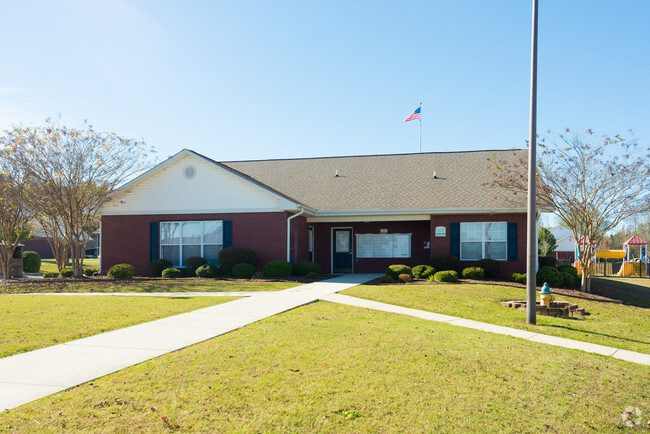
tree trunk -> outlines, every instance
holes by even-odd
[[[13,249],[5,245],[5,246],[0,247],[1,250],[0,255],[0,260],[2,263],[1,265],[4,279],[6,281],[12,278],[13,253]],[[11,252],[8,251],[11,250]]]

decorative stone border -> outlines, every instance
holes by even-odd
[[[549,308],[539,303],[541,302],[536,302],[536,313],[543,315],[562,318],[582,318],[590,313],[581,308],[577,305],[564,301],[558,301],[556,302],[551,302]],[[527,311],[526,301],[504,301],[499,304],[505,307],[514,308],[521,311]]]

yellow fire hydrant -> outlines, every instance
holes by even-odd
[[[554,296],[553,296],[547,283],[544,283],[544,284],[540,293],[540,303],[548,308],[550,307],[550,303],[554,301]]]

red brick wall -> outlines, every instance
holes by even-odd
[[[526,246],[527,242],[526,231],[526,213],[520,213],[516,214],[493,214],[471,215],[435,215],[431,216],[430,228],[431,238],[431,256],[450,253],[450,223],[461,222],[479,222],[492,221],[514,223],[518,223],[517,237],[518,235],[518,245],[517,261],[500,261],[501,267],[501,273],[504,277],[513,272],[518,272],[525,273],[526,269]],[[435,226],[446,226],[446,237],[435,237]],[[476,261],[461,261],[462,267],[464,268],[472,265]]]
[[[23,251],[33,251],[39,254],[40,258],[47,259],[54,258],[54,255],[46,237],[35,236],[23,242],[24,246]]]
[[[149,264],[150,260],[149,245],[150,222],[167,221],[226,220],[231,220],[233,225],[233,246],[250,248],[254,250],[258,259],[258,269],[262,267],[267,261],[277,259],[286,259],[286,221],[288,214],[283,212],[269,213],[200,214],[112,216],[102,216],[102,272],[106,273],[112,265],[120,263],[128,263],[134,266],[136,275],[149,275]]]
[[[430,225],[428,221],[404,221],[400,222],[371,222],[365,223],[361,222],[347,223],[310,223],[314,228],[314,246],[315,262],[321,264],[323,273],[331,273],[331,255],[332,247],[331,240],[332,228],[342,228],[351,227],[353,231],[353,271],[358,273],[377,272],[382,272],[390,265],[400,263],[412,266],[428,263],[430,255],[429,249],[424,249],[424,242],[430,240]],[[356,258],[356,243],[355,234],[380,233],[380,229],[387,229],[389,233],[411,233],[411,258]]]
[[[291,262],[295,264],[297,262],[309,260],[309,255],[308,248],[309,250],[308,228],[307,219],[303,216],[299,216],[291,219],[291,235],[290,240],[291,250],[290,254]],[[286,259],[286,251],[285,256],[281,259]]]

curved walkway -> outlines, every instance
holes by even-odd
[[[485,323],[357,298],[335,293],[375,279],[379,274],[348,275],[274,292],[232,293],[141,293],[91,294],[87,295],[152,296],[201,296],[248,295],[248,297],[215,306],[85,338],[50,347],[0,359],[0,411],[11,409],[40,398],[67,389],[147,360],[226,333],[260,320],[319,300],[390,312],[529,340],[535,342],[580,350],[612,357],[639,364],[650,365],[650,355]]]

